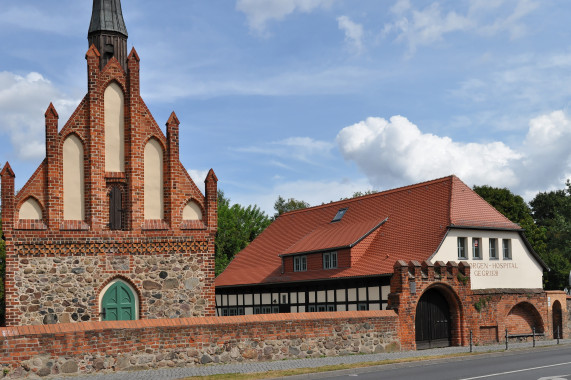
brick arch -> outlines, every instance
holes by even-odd
[[[120,81],[116,78],[112,77],[114,78],[111,78],[102,83],[101,88],[103,92],[113,83],[115,83],[119,86],[122,91],[125,97],[128,92],[126,86]]]
[[[149,142],[154,139],[158,142],[161,147],[163,151],[164,156],[165,155],[167,151],[167,147],[164,142],[162,138],[157,135],[153,134],[149,134],[145,139],[142,145],[142,149],[144,150],[144,149]]]
[[[40,207],[42,211],[42,219],[45,219],[45,206],[41,200],[40,199],[40,198],[32,194],[28,195],[20,201],[18,203],[16,206],[16,210],[19,212],[20,209],[24,203],[31,199],[37,202]]]
[[[462,346],[465,342],[466,338],[464,333],[465,319],[465,313],[462,301],[456,291],[452,287],[447,284],[441,283],[434,283],[425,288],[418,298],[418,300],[430,289],[438,290],[442,294],[448,303],[451,322],[451,338],[450,340],[451,346]],[[414,318],[416,318],[416,309],[418,305],[418,301],[417,301],[414,307],[415,313]],[[415,322],[411,325],[415,331]]]
[[[531,333],[533,326],[535,328],[536,333],[544,333],[544,323],[540,314],[534,305],[528,302],[520,302],[511,308],[506,317],[506,327],[508,330],[509,334],[526,334]]]
[[[61,142],[62,148],[65,141],[66,140],[73,135],[74,135],[80,140],[84,147],[85,149],[86,144],[84,136],[79,132],[75,130],[72,130],[70,131],[64,135],[62,135],[60,140]],[[85,152],[84,155],[86,154]]]
[[[188,203],[193,202],[197,204],[200,208],[203,216],[204,218],[205,212],[205,208],[203,204],[196,197],[192,196],[190,197],[185,199],[179,207],[178,209],[178,213],[182,218],[182,214],[184,209]]]
[[[110,277],[105,281],[97,288],[95,296],[97,301],[94,307],[94,315],[100,315],[101,311],[101,301],[105,288],[112,282],[116,280],[120,280],[126,283],[134,290],[135,294],[138,299],[138,319],[143,319],[142,317],[145,310],[143,308],[143,297],[139,287],[129,278],[120,274],[118,274]]]

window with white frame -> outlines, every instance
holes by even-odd
[[[294,270],[295,272],[306,271],[307,269],[307,256],[303,255],[304,256],[295,256],[294,259]]]
[[[509,239],[502,239],[502,245],[503,259],[510,260],[512,259],[511,248],[511,240]]]
[[[466,246],[466,238],[464,237],[458,237],[457,239],[458,255],[458,259],[467,259]]]
[[[328,252],[323,254],[323,268],[326,269],[333,269],[337,268],[337,252],[335,251],[333,252]]]
[[[478,260],[482,259],[481,250],[481,239],[479,238],[472,238],[472,253],[473,259]]]
[[[492,260],[496,260],[498,259],[497,244],[497,239],[493,238],[490,238],[489,241],[489,258]]]

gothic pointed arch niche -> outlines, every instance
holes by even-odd
[[[85,207],[84,162],[84,148],[83,143],[76,134],[71,134],[64,140],[63,147],[63,202],[64,220],[81,221],[85,220]]]
[[[125,172],[125,136],[124,132],[125,126],[125,117],[124,110],[125,106],[124,93],[121,87],[113,80],[107,87],[104,93],[104,114],[105,136],[105,172]]]

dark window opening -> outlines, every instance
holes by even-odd
[[[121,189],[117,186],[113,186],[110,191],[109,196],[109,226],[110,230],[122,230],[123,227],[122,218],[123,211],[122,206],[122,194]]]
[[[349,208],[343,208],[345,209],[340,209],[335,216],[332,221],[333,222],[335,222],[340,221],[345,214],[348,209]]]

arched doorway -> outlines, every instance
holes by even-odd
[[[447,347],[451,345],[451,325],[450,308],[445,296],[437,289],[433,288],[426,291],[421,297],[417,305],[415,321],[415,336],[417,349],[425,349],[443,347]]]
[[[553,327],[553,337],[554,339],[561,338],[563,337],[562,332],[562,309],[561,304],[558,300],[553,303],[552,311]]]
[[[101,319],[104,321],[131,320],[138,319],[138,299],[135,292],[130,285],[120,279],[116,279],[107,285],[102,293],[103,295],[101,299]]]

